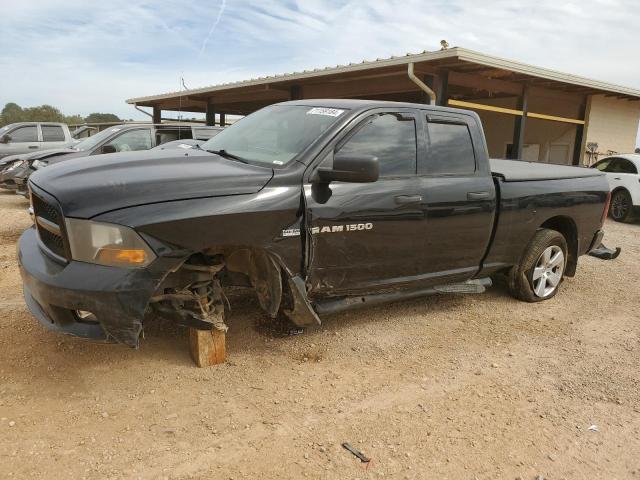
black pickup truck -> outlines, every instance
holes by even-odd
[[[490,275],[506,274],[512,295],[529,303],[554,297],[564,276],[574,276],[579,258],[600,244],[609,195],[607,180],[598,170],[489,159],[481,122],[474,112],[419,104],[348,100],[303,100],[272,105],[249,115],[196,149],[120,153],[64,162],[34,173],[29,183],[34,224],[19,240],[19,258],[27,305],[40,322],[54,331],[137,346],[146,320],[158,316],[198,329],[226,329],[228,312],[225,291],[229,286],[252,286],[266,315],[301,326],[319,323],[319,315],[348,308],[442,292],[480,292],[490,283]]]

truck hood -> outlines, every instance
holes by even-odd
[[[69,217],[88,218],[110,211],[138,205],[207,197],[255,193],[261,190],[273,176],[272,168],[244,164],[199,150],[178,151],[174,150],[152,150],[148,151],[106,154],[70,160],[35,171],[30,180],[33,184],[52,195],[60,202],[64,214]]]

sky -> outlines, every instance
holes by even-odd
[[[530,1],[424,0],[170,0],[0,0],[0,107],[11,100],[24,107],[47,103],[59,107],[65,114],[111,112],[123,118],[145,118],[124,100],[129,98],[179,90],[181,76],[188,89],[268,75],[439,49],[440,40],[446,39],[449,44],[528,63],[640,89],[640,11],[637,0]]]

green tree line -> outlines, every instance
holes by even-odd
[[[15,103],[7,103],[0,113],[0,127],[13,123],[30,121],[45,122],[60,122],[68,124],[115,122],[122,121],[115,114],[107,113],[92,113],[86,117],[75,115],[68,116],[63,114],[59,109],[50,105],[44,105],[33,107],[21,107]]]

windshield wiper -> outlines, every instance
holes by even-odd
[[[219,155],[225,158],[227,158],[239,161],[245,164],[249,164],[249,162],[243,158],[236,155],[230,153],[223,149],[219,150],[207,150],[207,152]]]

